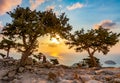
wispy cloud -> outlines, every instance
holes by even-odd
[[[48,7],[47,5],[46,10],[52,10],[50,9],[54,10],[55,8],[55,6],[53,5],[49,6]]]
[[[57,47],[58,45],[53,43],[49,43],[48,46],[54,48],[52,47]]]
[[[58,8],[57,10],[55,5],[50,5],[52,6],[47,6],[45,10],[47,10],[47,11],[52,9],[57,16],[60,15],[61,11],[62,5],[60,5],[58,6],[59,10]]]
[[[30,2],[30,8],[31,10],[35,10],[38,6],[45,2],[45,0],[29,0]]]
[[[111,29],[109,28],[114,28],[115,25],[116,27],[116,23],[111,20],[104,20],[99,23],[94,25],[94,29],[98,29],[101,25],[103,28]]]
[[[3,28],[3,26],[1,20],[0,23],[0,32]]]
[[[78,2],[70,6],[67,6],[68,11],[69,10],[73,10],[78,8],[82,8],[84,5]]]
[[[9,11],[14,7],[21,4],[22,0],[0,0],[0,15],[2,15]]]

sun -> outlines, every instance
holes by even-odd
[[[57,38],[53,38],[49,41],[51,41],[51,43],[56,44],[60,44],[59,40],[55,39]]]

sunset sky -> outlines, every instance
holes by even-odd
[[[0,30],[6,25],[4,24],[11,22],[11,20],[10,16],[7,15],[6,12],[11,11],[18,5],[19,5],[22,7],[30,7],[31,10],[43,11],[46,10],[53,9],[56,14],[57,15],[58,15],[63,12],[65,12],[65,13],[69,19],[69,22],[73,27],[72,33],[73,32],[82,28],[83,28],[86,30],[93,28],[98,28],[98,26],[103,26],[104,28],[108,28],[114,32],[119,33],[120,33],[120,0],[0,0]],[[76,62],[78,62],[83,58],[87,56],[87,53],[85,52],[81,53],[77,53],[73,50],[75,49],[68,49],[68,46],[64,45],[64,42],[61,38],[59,42],[55,39],[50,40],[49,37],[43,37],[38,40],[40,40],[39,45],[39,51],[44,53],[47,57],[52,58],[56,58],[63,64],[70,65]],[[116,44],[106,56],[100,53],[101,54],[96,53],[97,57],[101,59],[101,62],[103,62],[106,60],[113,60],[117,63],[120,64],[120,42],[117,44]],[[17,55],[15,53],[11,53],[11,55],[13,54]],[[102,56],[99,56],[100,55]]]

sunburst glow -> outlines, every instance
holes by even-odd
[[[51,41],[51,43],[56,44],[60,44],[59,40],[55,39],[57,38],[52,38]]]

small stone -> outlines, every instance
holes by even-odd
[[[1,80],[3,76],[7,75],[8,71],[9,70],[0,70],[0,78]]]
[[[40,62],[34,62],[35,67],[36,66],[39,66]]]
[[[14,77],[16,73],[16,71],[12,71],[8,73],[8,77]]]
[[[57,83],[73,83],[73,81],[71,80],[66,80],[64,79],[59,82]]]
[[[56,83],[60,82],[62,79],[61,77],[56,77],[54,81]]]
[[[13,64],[13,61],[8,61],[8,64]]]
[[[113,75],[115,74],[111,71],[104,71],[105,75]]]
[[[93,79],[92,78],[90,75],[81,75],[80,77],[83,82],[85,82]]]
[[[109,80],[114,79],[110,76],[107,76],[105,77],[106,81],[111,81]]]
[[[14,65],[18,65],[19,61],[20,60],[16,61],[18,60],[14,61],[13,65],[14,63]]]
[[[73,82],[71,83],[84,83],[82,81],[78,80],[73,80]]]
[[[113,75],[115,74],[111,71],[105,70],[106,71],[100,70],[96,71],[96,74],[99,75]]]
[[[120,78],[115,78],[113,82],[114,83],[120,83]]]
[[[2,78],[2,80],[7,81],[9,80],[8,76],[6,76]]]
[[[25,69],[24,67],[20,67],[18,70],[18,72],[22,73]]]
[[[116,77],[119,78],[120,78],[120,74],[116,74]]]
[[[86,82],[84,83],[102,83],[102,82],[95,80],[90,80]]]
[[[43,64],[45,68],[52,68],[54,66],[49,62],[47,62]]]
[[[75,79],[79,79],[79,75],[77,73],[73,73],[73,78]]]
[[[18,79],[14,79],[11,83],[21,83]]]
[[[92,75],[96,75],[96,72],[94,71],[90,71],[89,74]]]
[[[33,69],[34,72],[37,72],[38,70],[37,66],[36,68],[35,66]]]
[[[56,75],[55,73],[51,72],[49,72],[48,75],[48,80],[55,80],[57,76]]]
[[[25,68],[29,70],[33,69],[32,68],[31,66],[26,65]]]

